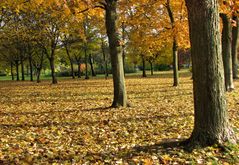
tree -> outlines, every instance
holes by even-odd
[[[173,86],[177,86],[179,85],[179,81],[178,64],[178,43],[176,33],[174,33],[173,36],[173,45],[172,49],[173,55],[173,67],[174,81]],[[165,5],[167,9],[171,24],[172,29],[174,30],[175,28],[175,20],[172,10],[171,5],[171,1],[169,0],[167,0],[166,5]]]
[[[231,142],[235,142],[234,133],[230,126],[228,119],[227,108],[224,89],[224,80],[223,63],[221,53],[221,46],[219,24],[219,5],[218,0],[186,0],[186,5],[188,10],[188,14],[190,31],[190,36],[192,59],[192,67],[194,79],[193,83],[194,89],[195,115],[194,128],[188,143],[192,146],[196,145],[205,146],[216,144],[221,144],[228,141]]]
[[[232,56],[232,61],[233,73],[233,77],[234,79],[238,79],[239,78],[238,75],[238,57],[237,52],[238,52],[239,36],[239,20],[237,15],[236,17],[235,13],[232,17],[234,18],[232,18],[235,23],[235,24],[232,28],[232,54],[231,52]]]
[[[222,53],[223,59],[224,71],[225,87],[226,91],[230,91],[234,89],[232,67],[232,30],[231,21],[230,23],[230,18],[227,14],[221,13],[220,12],[220,16],[221,18],[223,23],[222,36]]]
[[[112,107],[116,107],[123,106],[123,107],[127,106],[127,99],[125,83],[124,72],[123,61],[122,52],[121,48],[119,44],[119,40],[117,34],[116,19],[117,21],[117,0],[106,0],[106,3],[104,4],[106,15],[106,29],[109,42],[109,47],[111,59],[112,71],[113,76],[114,92],[114,97],[112,105]]]

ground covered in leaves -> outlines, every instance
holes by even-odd
[[[130,77],[126,78],[128,98],[133,107],[128,108],[112,109],[107,107],[111,106],[112,98],[112,80],[97,79],[87,80],[61,80],[58,85],[51,85],[49,81],[45,81],[39,84],[28,82],[20,82],[0,81],[0,164],[114,164],[225,164],[234,164],[238,163],[239,156],[238,146],[234,146],[223,150],[216,146],[203,149],[196,149],[190,153],[186,151],[181,147],[176,146],[177,141],[188,138],[193,128],[193,112],[192,81],[189,76],[183,76],[180,80],[180,86],[176,88],[172,86],[172,80],[171,76],[157,75],[157,76],[145,78],[135,77]],[[238,132],[239,124],[238,120],[239,114],[239,89],[228,94],[228,103],[230,119],[231,123],[233,123],[235,132]],[[236,82],[236,88],[239,88],[239,82]]]

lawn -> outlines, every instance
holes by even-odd
[[[226,148],[221,148],[216,146],[203,149],[196,149],[190,153],[184,148],[176,145],[178,141],[188,138],[193,128],[193,108],[192,81],[186,73],[180,80],[180,86],[176,88],[172,86],[172,78],[167,74],[144,78],[140,78],[137,76],[131,76],[126,78],[126,83],[128,98],[132,106],[128,108],[113,109],[109,107],[112,101],[112,79],[71,80],[63,79],[56,85],[51,85],[48,79],[39,84],[30,82],[22,82],[0,81],[0,164],[54,164],[149,164],[233,164],[239,163],[239,156],[238,146]],[[238,123],[239,111],[239,88],[234,91],[227,94],[230,119],[238,136],[239,121]],[[236,81],[234,86],[239,87],[239,81]]]

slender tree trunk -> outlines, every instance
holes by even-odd
[[[238,73],[238,52],[239,36],[239,20],[237,16],[233,16],[233,20],[236,22],[236,26],[233,26],[232,29],[232,59],[233,73],[233,77],[234,79],[238,79],[239,78]]]
[[[26,68],[26,75],[29,76],[29,65],[27,65]]]
[[[41,68],[37,68],[37,83],[38,83],[42,82],[40,80]]]
[[[93,55],[89,54],[89,61],[90,63],[92,76],[95,77],[96,76],[96,72],[95,74],[93,63],[92,56]]]
[[[73,64],[73,60],[72,59],[67,45],[65,45],[66,52],[69,60],[71,69],[71,73],[72,79],[75,79],[74,69]]]
[[[176,34],[173,34],[173,45],[172,49],[173,53],[173,77],[174,79],[173,86],[178,86],[179,84],[179,75],[178,71],[179,67],[178,62],[178,46]],[[175,22],[173,13],[171,7],[171,0],[167,0],[166,6],[170,20],[172,28],[173,29],[175,29]]]
[[[232,32],[232,28],[231,24],[230,19],[226,14],[221,13],[220,16],[222,19],[223,24],[222,35],[222,55],[223,57],[224,73],[225,87],[226,91],[230,91],[234,89],[233,79],[232,62],[232,58],[231,54],[232,50],[231,51],[232,46],[231,41]]]
[[[81,64],[78,60],[77,64],[78,66],[78,78],[81,78]]]
[[[19,61],[17,59],[15,62],[16,67],[17,81],[19,81],[20,80],[19,75]]]
[[[85,48],[84,52],[85,50],[85,79],[89,79],[88,72],[88,60],[87,49]]]
[[[194,129],[189,140],[189,146],[194,147],[198,145],[203,147],[206,146],[221,143],[228,141],[235,142],[234,134],[229,125],[224,86],[224,80],[223,63],[221,53],[221,45],[219,25],[219,11],[218,9],[219,5],[218,0],[186,0],[186,5],[188,9],[189,26],[190,31],[191,51],[192,56],[193,78],[194,105],[195,111]]]
[[[147,77],[146,72],[145,59],[143,55],[142,55],[141,59],[142,57],[142,77]]]
[[[108,66],[106,56],[104,47],[104,43],[102,39],[102,47],[101,45],[103,57],[105,68],[104,66],[105,74],[105,79],[109,78],[108,77]]]
[[[29,59],[27,60],[29,60],[30,74],[30,81],[33,81],[33,68],[32,59],[32,55],[29,55]]]
[[[177,42],[176,37],[174,37],[173,42],[173,69],[174,81],[173,86],[178,86],[179,84],[179,78],[178,63],[178,46]]]
[[[11,62],[11,75],[13,81],[14,79],[13,66],[13,62]]]
[[[55,62],[54,55],[51,55],[51,57],[49,59],[51,71],[52,80],[52,84],[57,84],[57,80],[55,70],[55,63],[54,65]]]
[[[122,50],[123,64],[124,70],[124,74],[125,76],[126,67],[125,58],[126,60],[125,46],[125,24],[123,21],[122,26],[122,42],[123,40]]]
[[[155,74],[153,72],[154,69],[153,66],[153,62],[151,61],[149,61],[151,70],[151,75]]]
[[[24,68],[24,61],[22,56],[21,58],[21,71],[22,77],[22,81],[25,81]]]
[[[119,44],[119,40],[117,37],[117,31],[116,26],[117,14],[116,10],[117,8],[117,0],[113,0],[109,1],[105,1],[107,2],[106,6],[106,26],[107,34],[109,42],[109,47],[111,59],[112,71],[113,78],[114,92],[114,97],[112,105],[112,107],[119,107],[121,106],[126,107],[127,105],[127,100],[125,83],[124,74],[123,60],[122,56],[122,52],[121,48]]]

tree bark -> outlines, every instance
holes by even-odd
[[[223,63],[221,53],[221,45],[219,25],[219,11],[218,9],[219,5],[218,0],[186,0],[186,4],[188,11],[191,47],[192,60],[193,78],[194,107],[195,111],[194,129],[189,140],[189,146],[194,147],[198,145],[203,147],[215,144],[221,144],[227,141],[235,142],[234,133],[229,125],[224,86],[224,80]]]
[[[233,77],[234,79],[238,79],[239,78],[238,73],[238,51],[239,37],[238,39],[239,35],[239,20],[237,16],[233,16],[233,21],[235,21],[236,25],[237,26],[233,26],[232,29],[232,59],[233,73]]]
[[[231,54],[232,50],[231,51],[232,46],[232,42],[231,44],[232,38],[231,39],[232,33],[232,28],[231,24],[230,19],[226,14],[221,13],[220,16],[222,20],[223,24],[222,35],[222,51],[223,61],[224,71],[225,89],[226,91],[230,91],[234,89],[233,79],[232,62],[232,58]]]
[[[147,77],[146,72],[145,59],[143,55],[142,55],[141,59],[142,57],[142,77]]]
[[[123,62],[121,46],[120,48],[119,41],[117,37],[116,23],[117,17],[117,10],[116,12],[117,6],[117,0],[106,0],[107,4],[105,5],[106,15],[106,26],[107,34],[109,42],[109,47],[111,59],[112,70],[113,80],[114,92],[114,96],[113,100],[112,107],[126,107],[127,105],[127,100],[125,83]]]
[[[95,77],[96,75],[93,64],[92,56],[93,55],[89,54],[89,61],[91,68],[92,77]]]

